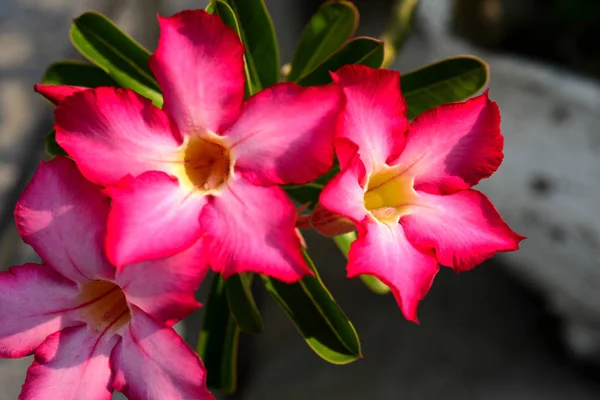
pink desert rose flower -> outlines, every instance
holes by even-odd
[[[51,100],[59,103],[55,111],[57,141],[75,161],[83,175],[94,183],[106,186],[113,203],[108,222],[106,246],[108,257],[119,269],[125,265],[174,254],[187,248],[203,236],[210,265],[227,279],[231,274],[251,271],[265,274],[287,282],[312,274],[302,257],[295,229],[296,216],[293,204],[278,185],[307,183],[329,170],[334,160],[333,140],[343,99],[339,85],[305,88],[292,83],[280,83],[266,89],[244,101],[244,49],[235,32],[224,25],[220,17],[199,10],[182,12],[168,18],[159,18],[161,34],[157,50],[151,58],[149,65],[163,91],[165,105],[161,110],[131,90],[102,87],[95,89],[37,85],[36,90]]]
[[[131,399],[214,399],[205,386],[205,369],[200,359],[171,327],[199,306],[193,294],[208,268],[204,262],[202,249],[196,244],[172,257],[133,264],[117,272],[104,256],[103,243],[110,203],[97,187],[83,178],[73,162],[61,156],[47,163],[42,163],[17,204],[15,214],[18,230],[24,241],[32,246],[44,263],[20,265],[0,274],[0,358],[16,358],[35,354],[34,362],[30,367],[19,399],[70,400],[111,399],[113,390],[121,391]]]
[[[347,101],[335,149],[342,171],[324,188],[312,219],[313,226],[325,234],[338,234],[351,229],[358,229],[358,239],[351,245],[347,270],[349,278],[367,274],[375,276],[391,288],[402,311],[407,319],[417,322],[417,305],[428,291],[438,270],[438,263],[462,271],[469,270],[497,252],[517,250],[522,237],[509,229],[487,197],[470,188],[496,171],[503,158],[503,138],[500,132],[500,115],[497,105],[489,99],[487,93],[462,103],[444,105],[424,113],[409,124],[406,115],[406,104],[400,90],[400,75],[397,71],[377,70],[362,66],[345,66],[332,75],[342,87]]]

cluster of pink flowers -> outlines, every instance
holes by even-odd
[[[193,295],[209,267],[227,278],[236,273],[256,272],[290,283],[312,274],[301,254],[294,205],[279,185],[308,183],[331,169],[336,154],[342,171],[326,186],[310,220],[315,229],[330,235],[358,229],[359,237],[349,252],[348,275],[374,274],[391,288],[405,317],[416,321],[416,307],[430,287],[440,263],[460,271],[469,269],[497,252],[515,250],[522,237],[511,231],[484,195],[470,188],[497,169],[503,158],[498,107],[485,94],[464,103],[444,106],[425,113],[409,125],[398,72],[349,65],[334,73],[332,85],[304,88],[292,83],[278,83],[244,101],[244,49],[235,32],[204,11],[186,11],[160,20],[161,37],[149,64],[164,94],[162,110],[131,90],[37,85],[36,90],[56,104],[56,140],[69,155],[41,164],[16,206],[15,216],[20,235],[40,256],[44,265],[25,264],[0,274],[0,357],[11,358],[35,354],[20,399],[110,399],[114,389],[133,399],[212,399],[201,360],[171,327],[199,306]]]

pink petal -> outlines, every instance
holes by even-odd
[[[51,161],[41,164],[20,198],[15,209],[15,216],[17,228],[24,241],[32,247],[45,263],[69,279],[79,282],[95,279],[113,279],[114,269],[107,260],[102,249],[106,228],[106,220],[109,208],[109,199],[103,195],[98,187],[85,180],[72,161],[64,157],[56,157]]]
[[[320,195],[320,203],[323,208],[333,213],[346,217],[356,224],[360,223],[367,215],[367,211],[364,204],[364,194],[363,183],[366,173],[362,162],[357,155],[348,164],[347,168],[330,180],[323,190]]]
[[[67,312],[63,314],[62,310],[67,310],[79,304],[77,299],[78,289],[76,284],[66,279],[47,266],[32,264],[27,264],[11,268],[6,272],[0,272],[0,358],[19,358],[30,354],[50,335],[65,327],[78,323],[74,316]]]
[[[499,166],[503,158],[503,138],[500,132],[500,115],[497,104],[488,99],[487,93],[462,103],[447,104],[425,112],[412,122],[406,141],[406,146],[397,163],[406,167],[407,173],[415,177],[415,188],[431,193],[452,193],[458,190],[470,188],[482,179],[490,176]]]
[[[332,212],[324,207],[320,202],[315,207],[310,217],[310,226],[323,235],[330,237],[336,236],[356,230],[355,224],[349,219],[339,214]]]
[[[421,252],[412,246],[406,239],[405,233],[399,224],[390,225],[365,221],[359,229],[358,239],[352,244],[348,257],[348,277],[356,277],[364,274],[373,275],[390,287],[405,317],[409,320],[417,322],[417,307],[428,291],[439,268],[434,258],[430,255]]]
[[[209,267],[204,257],[204,245],[201,238],[189,248],[169,257],[133,264],[117,272],[115,282],[119,284],[125,293],[128,302],[135,305],[158,320],[170,326],[187,316],[201,305],[195,298],[194,294],[204,277]]]
[[[214,270],[222,273],[225,279],[236,273],[253,272],[264,274],[286,282],[292,282],[312,273],[301,255],[300,244],[295,231],[295,211],[293,205],[280,187],[265,187],[255,186],[247,182],[241,177],[230,182],[229,186],[219,197],[215,197],[205,208],[200,219],[206,236],[210,263]]]
[[[404,145],[404,135],[408,125],[408,121],[406,117],[406,103],[400,91],[400,75],[397,71],[374,69],[360,65],[350,65],[340,68],[337,72],[332,74],[334,81],[342,85],[346,99],[346,106],[344,112],[339,136],[347,139],[356,144],[362,161],[369,173],[386,162],[394,158],[401,152]],[[336,147],[336,153],[342,166],[346,164],[353,154],[346,146]]]
[[[241,117],[226,134],[232,144],[232,149],[236,162],[236,168],[255,183],[264,185],[293,183],[298,184],[310,182],[329,170],[333,162],[333,141],[342,100],[341,92],[336,85],[304,88],[292,83],[280,83],[264,90],[249,99],[245,104]]]
[[[459,271],[469,270],[498,252],[511,251],[517,250],[523,237],[513,232],[503,220],[489,200],[480,192],[473,190],[466,190],[450,195],[435,195],[419,192],[419,197],[422,207],[415,207],[412,213],[401,218],[401,222],[411,243],[422,249],[428,250],[435,249],[436,257],[441,264],[452,267]]]
[[[175,161],[180,159],[180,146],[182,141],[178,130],[163,111],[152,105],[151,101],[130,90],[104,87],[77,92],[59,104],[55,111],[55,125],[57,142],[73,158],[84,175],[93,182],[104,185],[116,184],[123,176],[130,174],[136,176],[148,170],[170,171],[176,167]]]
[[[159,17],[160,37],[157,50],[150,59],[149,66],[156,77],[164,94],[164,109],[170,117],[174,119],[182,132],[186,134],[197,133],[206,129],[216,133],[220,132],[233,123],[239,114],[245,94],[244,89],[245,76],[243,59],[244,49],[235,31],[225,26],[219,16],[207,14],[204,10],[182,11],[168,18]]]
[[[181,188],[176,179],[162,172],[147,172],[136,178],[127,176],[117,185],[106,190],[113,202],[109,216],[106,243],[106,250],[108,257],[118,269],[130,264],[170,256],[189,247],[197,241],[201,234],[199,217],[207,198]]]
[[[111,400],[113,389],[110,387],[111,373],[109,365],[109,356],[117,341],[119,336],[100,335],[84,326],[64,329],[50,336],[39,348],[35,354],[35,360],[28,370],[26,379],[19,399],[70,400]]]
[[[131,400],[156,399],[164,399],[175,400],[182,399],[213,400],[213,396],[206,387],[206,371],[200,359],[196,354],[177,334],[173,329],[160,324],[140,310],[132,307],[132,322],[123,334],[122,340],[116,347],[111,357],[111,365],[116,375],[112,385],[116,390],[122,392]]]
[[[65,99],[73,94],[84,90],[88,90],[90,88],[78,86],[54,85],[36,84],[34,86],[34,90],[56,105],[60,103]]]

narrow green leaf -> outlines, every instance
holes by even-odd
[[[197,347],[197,352],[202,359],[207,370],[207,387],[218,390],[227,393],[233,393],[237,386],[237,358],[240,330],[229,309],[227,298],[225,281],[217,273],[213,279],[205,309],[204,319]]]
[[[345,43],[354,33],[358,25],[359,14],[357,8],[352,2],[343,0],[325,2],[307,24],[303,31],[291,63],[291,70],[286,80],[297,81],[310,72],[327,59]]]
[[[357,360],[362,357],[360,344],[358,336],[352,324],[337,304],[321,280],[315,267],[308,255],[304,252],[305,259],[315,274],[315,277],[307,277],[298,283],[286,284],[267,277],[261,276],[267,289],[284,309],[308,344],[315,353],[327,361],[334,364],[346,364]]]
[[[56,141],[55,132],[53,128],[49,133],[45,135],[45,149],[47,154],[53,157],[59,155],[68,155]]]
[[[373,292],[381,295],[390,293],[390,288],[374,276],[366,275],[360,275],[360,278],[367,287]],[[356,240],[357,236],[356,230],[345,234],[334,237],[333,239],[335,243],[346,258],[348,258],[348,253],[350,249],[351,244]]]
[[[91,88],[101,86],[113,86],[117,87],[119,85],[109,75],[100,68],[92,64],[86,62],[71,60],[64,60],[50,64],[47,69],[42,79],[42,83],[50,85],[65,85],[89,87]]]
[[[132,89],[151,100],[157,106],[161,108],[163,101],[160,89],[154,77],[148,67],[150,53],[138,43],[119,29],[115,24],[106,17],[98,13],[92,12],[87,12],[74,20],[70,33],[72,43],[79,50],[82,55],[102,69],[123,87]]]
[[[279,77],[279,52],[273,23],[263,0],[222,0],[229,5],[234,12],[240,29],[240,35],[246,51],[246,58],[251,78],[252,87],[255,93],[277,82]]]
[[[403,94],[407,102],[409,119],[413,119],[424,111],[446,103],[460,101],[471,97],[487,85],[489,73],[488,65],[482,60],[473,56],[459,56],[437,62],[401,76],[401,85]]]
[[[382,64],[382,68],[388,68],[393,62],[397,56],[410,32],[413,20],[419,0],[396,0],[392,12],[392,16],[387,28],[381,38],[385,43],[385,51],[384,60]]]
[[[253,333],[261,333],[263,330],[263,324],[261,316],[253,297],[251,290],[251,285],[254,274],[237,274],[230,277],[226,282],[226,294],[231,313],[238,325],[244,332]]]
[[[227,27],[233,28],[240,38],[242,38],[240,28],[233,9],[226,3],[222,0],[214,0],[209,3],[206,9],[207,12],[211,14],[215,14],[219,15]],[[250,70],[248,64],[247,54],[244,55],[244,65],[246,78],[245,83],[246,98],[257,92],[252,85],[253,78],[250,74]]]
[[[347,42],[343,47],[333,54],[329,58],[300,80],[298,83],[304,86],[323,85],[331,82],[330,71],[335,71],[347,64],[360,64],[375,68],[379,68],[383,60],[384,50],[383,42],[372,38],[364,37],[358,37]]]

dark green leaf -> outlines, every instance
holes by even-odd
[[[310,72],[327,59],[345,43],[354,33],[357,27],[359,15],[355,5],[349,1],[342,0],[338,1],[331,1],[324,3],[311,19],[304,29],[292,60],[291,67],[287,80],[292,81],[297,81]]]
[[[295,284],[286,284],[267,277],[261,276],[267,289],[284,309],[308,344],[318,355],[327,361],[336,364],[346,364],[357,360],[362,357],[359,338],[352,324],[337,304],[321,280],[309,256],[304,252],[305,259],[315,274],[315,277],[308,277]]]
[[[226,282],[226,291],[229,307],[232,315],[236,321],[238,326],[245,332],[252,333],[261,333],[263,330],[263,324],[261,316],[253,297],[251,290],[251,285],[254,274],[237,274],[230,277]]]
[[[56,141],[55,132],[53,128],[45,137],[45,149],[47,154],[53,157],[59,155],[68,155]]]
[[[479,58],[472,56],[459,56],[437,62],[401,76],[401,85],[403,94],[407,102],[409,119],[413,119],[424,111],[446,103],[459,101],[469,98],[481,90],[487,84],[489,71],[487,64]]]
[[[224,281],[218,273],[213,278],[205,310],[204,319],[197,347],[197,352],[202,359],[207,370],[207,386],[212,389],[216,389],[228,393],[235,392],[237,384],[237,356],[240,330],[229,309]]]
[[[225,24],[227,26],[233,29],[241,39],[241,31],[233,9],[226,3],[222,0],[216,0],[210,2],[205,10],[211,14],[215,14],[219,15]],[[244,55],[244,65],[246,77],[245,86],[246,98],[257,92],[252,86],[252,81],[253,81],[248,64],[247,55]]]
[[[381,38],[385,43],[385,51],[384,60],[382,64],[382,68],[387,68],[392,64],[402,47],[406,38],[409,35],[413,20],[419,0],[396,0],[392,12],[392,16],[389,24]]]
[[[65,85],[89,87],[91,88],[101,86],[113,86],[117,87],[119,85],[109,75],[100,68],[92,64],[85,62],[70,60],[64,60],[52,64],[48,67],[42,80],[42,83],[50,85]]]
[[[96,12],[87,12],[74,20],[70,33],[73,45],[89,60],[100,67],[118,83],[123,87],[132,89],[151,100],[157,106],[161,108],[163,101],[159,86],[148,67],[148,62],[150,55],[148,51],[123,32],[111,21],[106,17]]]
[[[357,236],[356,230],[342,235],[339,235],[333,238],[334,241],[344,256],[348,259],[348,253],[350,249],[350,245],[356,240]],[[360,275],[360,278],[367,287],[374,292],[378,294],[385,294],[390,293],[390,288],[374,276],[366,275]]]
[[[323,85],[331,82],[330,71],[335,71],[347,64],[360,64],[375,68],[380,67],[383,60],[383,42],[372,38],[360,37],[349,41],[329,58],[304,77],[298,83],[304,86]]]
[[[251,78],[251,85],[255,93],[277,82],[279,77],[279,55],[277,41],[272,20],[265,5],[263,0],[222,0],[231,7],[235,14],[240,30],[240,35],[246,51],[246,58]]]

